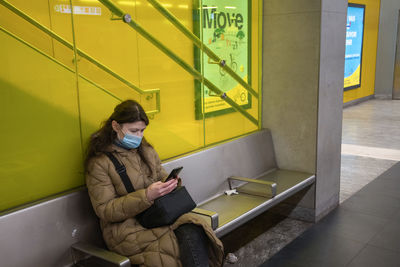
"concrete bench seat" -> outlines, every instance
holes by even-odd
[[[213,228],[217,236],[222,236],[243,224],[306,187],[315,182],[315,176],[307,173],[283,170],[273,170],[261,175],[256,179],[246,179],[257,181],[253,182],[240,183],[236,188],[232,180],[231,186],[237,190],[238,194],[227,195],[223,194],[198,205],[194,211],[198,216],[202,216]],[[90,255],[110,264],[110,266],[130,266],[129,260],[114,253],[112,253],[84,243],[77,243],[72,246],[73,249],[85,254]],[[229,177],[233,180],[237,178],[241,181],[241,177]],[[269,183],[257,183],[260,181],[265,181]],[[274,186],[273,191],[272,188],[268,184]]]
[[[164,164],[164,168],[168,171],[178,166],[184,167],[181,173],[182,181],[197,204],[196,214],[207,219],[218,237],[222,236],[308,186],[314,183],[315,175],[308,173],[279,169],[276,163],[274,149],[271,134],[268,128],[255,133],[203,151],[198,152],[188,156],[174,160]],[[229,181],[233,187],[237,187],[238,195],[224,195],[225,191],[230,189]],[[253,182],[237,181],[231,177],[241,177],[247,179],[253,179]],[[256,181],[264,181],[269,183],[262,184]],[[273,190],[271,184],[275,184]]]
[[[180,174],[182,181],[197,204],[197,208],[192,212],[203,217],[208,221],[219,238],[306,187],[314,183],[316,177],[312,174],[279,169],[275,161],[275,155],[270,131],[265,129],[220,145],[173,160],[163,163],[164,168],[169,171],[178,166],[185,167]],[[67,194],[48,198],[39,202],[14,211],[10,211],[0,214],[0,231],[3,235],[2,239],[8,241],[1,244],[0,257],[4,266],[23,266],[27,265],[42,266],[71,266],[78,261],[92,258],[104,263],[104,266],[131,266],[128,259],[106,250],[101,239],[101,233],[98,220],[92,209],[86,189],[81,188]],[[227,196],[223,193],[231,188],[235,188],[239,194]],[[81,261],[77,266],[84,266]],[[23,252],[23,258],[19,252]]]
[[[276,194],[271,193],[270,189],[264,185],[257,183],[248,182],[237,187],[238,194],[229,195],[223,194],[198,205],[200,209],[215,213],[213,220],[207,216],[203,216],[209,220],[217,236],[222,236],[236,228],[284,200],[315,182],[315,176],[307,173],[284,170],[274,170],[260,176],[257,180],[272,182],[276,185]],[[203,212],[197,211],[201,214]]]

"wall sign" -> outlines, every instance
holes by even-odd
[[[361,75],[362,61],[363,39],[364,27],[365,9],[365,5],[353,4],[349,3],[347,16],[346,35],[345,65],[344,68],[344,90],[347,90],[357,88],[361,86]]]
[[[96,15],[101,16],[101,7],[96,7],[90,6],[92,7],[86,6],[73,6],[73,13],[76,15]],[[66,4],[60,4],[54,6],[55,11],[60,13],[69,14],[71,13],[71,6]]]
[[[244,80],[249,83],[250,75],[251,42],[250,33],[250,23],[249,18],[250,6],[249,1],[237,0],[202,0],[202,12],[198,14],[198,18],[194,17],[195,25],[195,32],[200,39],[202,37],[203,43],[222,59],[226,60],[226,64]],[[201,53],[199,49],[195,48],[195,66],[197,70],[202,72],[204,76],[224,92],[238,104],[245,108],[251,108],[251,95],[217,64],[209,63],[209,58],[205,53]],[[234,111],[232,107],[219,97],[214,95],[206,86],[202,87],[199,81],[195,81],[196,99],[196,119],[202,119],[203,115],[207,117],[215,116]]]

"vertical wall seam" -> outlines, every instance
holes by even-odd
[[[139,43],[139,41],[138,34],[135,30],[134,33],[136,36],[136,40],[137,50],[136,48],[137,54],[137,59],[138,65],[137,63],[138,79],[138,87],[141,88],[142,88],[141,81],[140,63]],[[137,8],[137,1],[135,1],[134,9],[136,16],[136,20],[138,15]],[[140,101],[142,100],[142,94],[139,95]],[[160,91],[160,99],[161,97],[161,89]],[[161,111],[161,106],[160,109]]]
[[[319,48],[318,55],[318,75],[317,79],[316,110],[316,130],[315,151],[315,175],[316,179],[315,180],[314,201],[314,214],[316,220],[317,212],[316,214],[317,208],[317,199],[318,177],[318,163],[319,163],[318,159],[319,135],[319,127],[320,123],[319,120],[320,96],[321,64],[321,55],[322,33],[322,22],[323,14],[322,16],[323,10],[323,0],[320,0],[320,11],[319,13],[320,17],[319,22],[320,20],[319,31],[319,43],[318,50]]]
[[[205,100],[204,79],[204,53],[202,47],[204,45],[203,28],[203,4],[202,0],[199,0],[199,27],[200,27],[199,31],[201,43],[201,47],[199,52],[200,58],[200,64],[201,68],[200,72],[202,75],[201,79],[200,92],[200,100],[202,104],[202,114],[203,134],[203,149],[206,148],[206,126],[205,105]]]
[[[83,136],[82,125],[80,99],[79,78],[78,69],[77,54],[77,50],[74,26],[74,20],[73,18],[74,14],[73,10],[72,0],[69,0],[71,9],[71,27],[72,31],[73,49],[73,55],[75,68],[76,88],[77,98],[78,118],[79,127],[80,135],[80,140],[81,150],[82,160],[84,159],[85,155],[84,156]]]
[[[262,119],[263,93],[262,82],[263,82],[262,78],[263,62],[262,58],[263,44],[263,31],[262,33],[263,27],[263,0],[259,0],[258,3],[258,52],[257,50],[258,56],[258,91],[259,95],[258,100],[258,129],[259,131],[262,127],[263,123]]]
[[[50,29],[53,30],[52,23],[51,11],[49,10],[51,10],[50,5],[50,0],[48,0],[48,9],[49,17],[50,25]],[[55,58],[54,40],[54,38],[51,38],[52,49],[53,57]]]

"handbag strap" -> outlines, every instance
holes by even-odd
[[[104,152],[112,162],[124,185],[128,193],[134,192],[135,190],[132,184],[128,175],[127,174],[125,166],[117,160],[115,156],[110,152]]]

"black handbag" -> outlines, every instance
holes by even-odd
[[[189,212],[195,208],[196,204],[184,186],[179,186],[169,193],[154,200],[154,204],[144,211],[136,216],[136,218],[143,227],[148,228],[153,228],[163,226],[170,225],[176,221],[176,219],[185,213]],[[125,166],[118,161],[110,151],[105,153],[113,163],[124,184],[128,193],[136,191],[135,190],[126,172]]]

